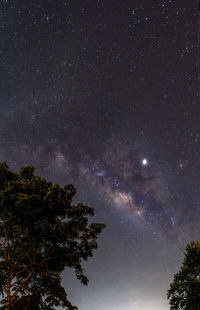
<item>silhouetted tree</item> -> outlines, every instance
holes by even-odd
[[[192,242],[187,245],[184,260],[181,267],[179,272],[175,275],[172,283],[171,284],[167,294],[169,301],[171,310],[200,310],[200,241],[195,241],[197,242]]]
[[[2,309],[9,310],[17,309],[50,310],[60,306],[64,309],[77,309],[68,301],[66,291],[61,285],[61,279],[60,274],[66,267],[70,267],[74,269],[77,278],[84,284],[88,284],[88,279],[85,275],[82,266],[82,262],[92,256],[93,250],[97,248],[97,235],[101,232],[105,225],[100,223],[94,223],[88,224],[88,216],[93,216],[94,209],[82,204],[73,205],[72,200],[75,194],[75,189],[72,184],[61,187],[48,181],[43,178],[34,175],[34,167],[30,166],[22,167],[19,174],[10,171],[6,163],[0,163],[0,292],[2,296]]]

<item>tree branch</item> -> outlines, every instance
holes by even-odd
[[[9,302],[10,304],[17,295],[23,286],[29,279],[35,270],[35,268],[32,269],[32,270],[28,275],[22,282],[17,289],[13,294],[12,296],[11,294],[10,302]]]

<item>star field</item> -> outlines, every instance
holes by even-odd
[[[148,310],[167,310],[166,290],[182,259],[185,246],[189,241],[199,239],[200,202],[199,195],[200,147],[198,57],[198,3],[193,0],[187,1],[103,0],[46,1],[42,0],[1,0],[0,5],[0,111],[1,115],[0,130],[0,160],[8,163],[11,169],[18,170],[20,166],[31,163],[35,165],[37,173],[59,184],[73,183],[77,189],[77,199],[95,208],[95,220],[105,222],[107,227],[100,239],[99,249],[85,267],[90,283],[88,288],[81,287],[70,270],[63,273],[63,281],[72,302],[82,310]]]

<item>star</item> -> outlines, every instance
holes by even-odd
[[[149,165],[148,164],[148,161],[145,157],[142,161],[142,165],[145,166]]]

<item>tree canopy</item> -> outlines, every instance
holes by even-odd
[[[64,309],[78,309],[69,302],[65,289],[61,285],[61,273],[67,267],[73,268],[78,279],[85,285],[88,283],[88,279],[84,273],[81,263],[93,255],[93,250],[97,248],[97,236],[101,232],[105,225],[100,223],[88,223],[88,217],[94,215],[94,209],[81,203],[74,205],[73,200],[76,191],[72,184],[62,187],[56,184],[54,184],[39,176],[34,176],[34,166],[21,167],[20,173],[11,172],[6,163],[0,163],[0,287],[2,298],[2,309],[10,310],[17,309],[53,310],[60,305]]]
[[[195,241],[197,242],[192,242],[187,245],[186,250],[184,256],[184,260],[180,269],[178,273],[174,277],[173,281],[171,284],[167,294],[169,301],[171,310],[200,310],[200,241]]]

